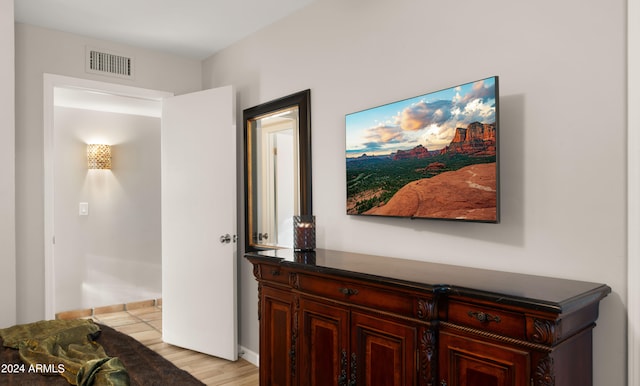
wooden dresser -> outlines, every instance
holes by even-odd
[[[611,291],[608,285],[454,266],[328,250],[300,254],[288,249],[247,253],[245,257],[253,264],[259,291],[260,347],[260,385],[288,385],[321,386],[332,385],[529,386],[592,386],[592,333],[598,314],[599,301]]]

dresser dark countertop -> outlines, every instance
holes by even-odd
[[[558,313],[567,313],[599,301],[611,292],[611,288],[604,284],[539,276],[490,270],[365,254],[319,249],[312,252],[295,252],[290,249],[279,249],[245,253],[246,258],[279,264],[302,270],[383,282],[400,286],[481,299],[543,311]]]

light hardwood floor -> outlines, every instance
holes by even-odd
[[[91,317],[94,321],[111,327],[134,338],[172,362],[178,367],[188,372],[207,385],[219,385],[252,386],[259,384],[258,368],[250,363],[243,359],[233,362],[177,347],[163,342],[161,333],[162,321],[161,303],[156,305],[154,301],[147,301],[115,306],[97,308],[93,310],[86,310],[63,313],[57,316],[64,319],[83,317]]]

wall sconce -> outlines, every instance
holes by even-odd
[[[87,144],[87,160],[89,169],[111,169],[111,149],[109,145],[99,144]]]

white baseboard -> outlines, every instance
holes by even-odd
[[[252,364],[259,367],[259,354],[242,346],[239,346],[238,353],[239,351],[239,356]]]

